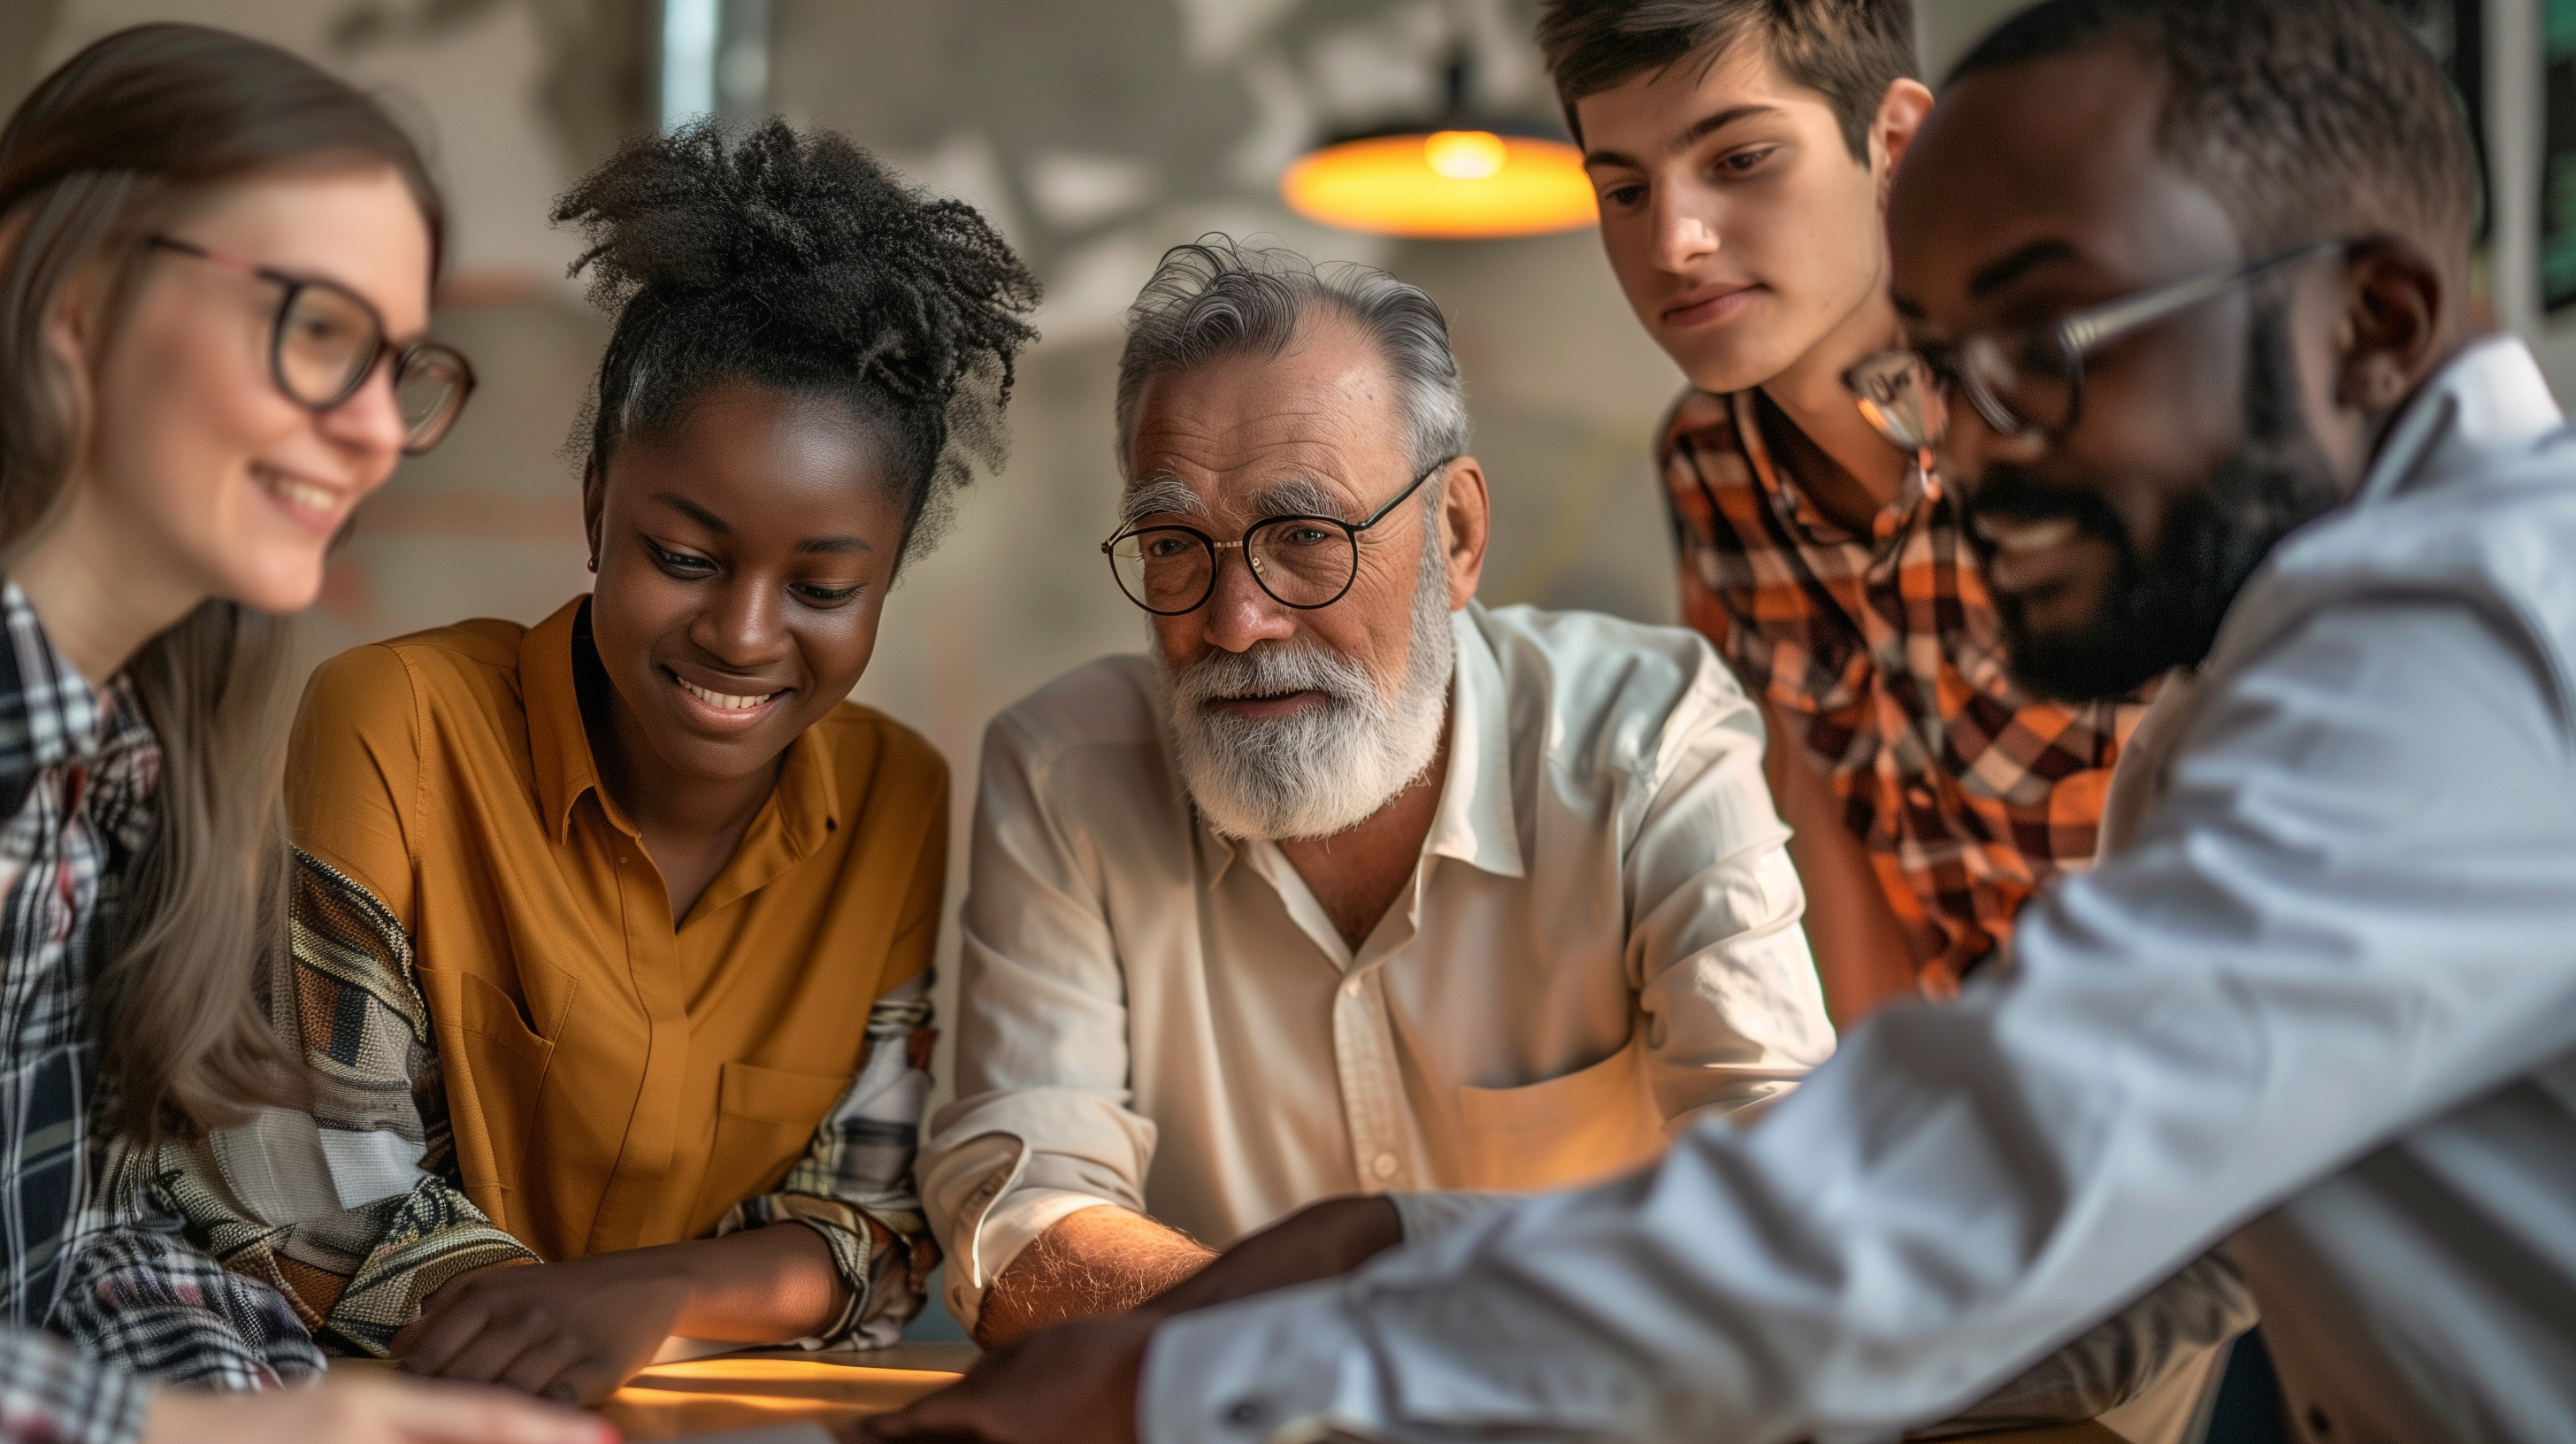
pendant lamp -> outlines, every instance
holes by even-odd
[[[1343,229],[1408,238],[1479,239],[1537,235],[1595,224],[1597,203],[1577,149],[1543,127],[1478,116],[1469,107],[1470,64],[1462,46],[1447,68],[1448,107],[1437,122],[1384,128],[1331,140],[1292,162],[1281,181],[1282,198],[1299,216]]]

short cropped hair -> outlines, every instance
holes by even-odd
[[[1119,464],[1124,475],[1131,465],[1139,402],[1146,383],[1156,375],[1188,371],[1238,355],[1277,356],[1291,343],[1303,319],[1320,312],[1337,315],[1357,325],[1380,349],[1395,383],[1397,407],[1416,474],[1467,452],[1470,434],[1464,389],[1442,312],[1427,293],[1380,270],[1347,262],[1318,265],[1286,248],[1241,245],[1225,235],[1212,233],[1168,251],[1128,312],[1128,333],[1120,360],[1115,407]]]
[[[1580,144],[1578,100],[1623,84],[1634,76],[1689,60],[1710,67],[1747,40],[1760,43],[1785,79],[1823,94],[1835,112],[1851,155],[1866,166],[1869,131],[1890,84],[1919,76],[1911,0],[1545,0],[1536,36],[1571,130]]]
[[[1944,87],[1984,71],[2109,44],[2125,44],[2164,71],[2167,86],[2157,140],[2165,157],[2206,186],[2231,216],[2250,255],[2314,239],[2396,233],[2439,247],[2439,260],[2464,270],[2477,207],[2477,166],[2462,106],[2433,56],[2375,0],[2046,0],[2000,26],[1956,65]]]

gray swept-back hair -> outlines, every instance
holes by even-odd
[[[1469,425],[1462,382],[1442,312],[1426,292],[1378,269],[1350,263],[1317,264],[1286,248],[1243,245],[1222,234],[1212,233],[1168,251],[1128,312],[1129,331],[1121,357],[1116,400],[1118,463],[1128,482],[1140,395],[1152,376],[1194,369],[1239,354],[1277,355],[1289,344],[1303,318],[1317,310],[1332,311],[1357,324],[1379,346],[1396,381],[1397,402],[1415,475],[1468,450]]]

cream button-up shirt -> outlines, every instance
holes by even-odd
[[[948,1249],[951,1308],[972,1322],[991,1279],[1048,1225],[1085,1206],[1122,1204],[1219,1246],[1313,1199],[1352,1192],[1535,1188],[1600,1177],[1649,1161],[1689,1115],[1740,1110],[1776,1098],[1833,1051],[1833,1037],[1800,921],[1804,901],[1762,773],[1757,711],[1698,635],[1591,615],[1471,606],[1456,615],[1448,767],[1437,811],[1409,886],[1355,951],[1275,844],[1229,842],[1198,818],[1169,751],[1162,674],[1149,657],[1116,656],[1081,667],[996,718],[986,739],[963,939],[956,1102],[938,1115],[920,1174],[936,1230]]]

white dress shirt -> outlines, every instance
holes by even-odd
[[[2230,611],[2148,813],[2129,848],[2033,902],[2017,927],[2018,974],[1945,1008],[1898,1004],[1875,1016],[1757,1130],[1696,1126],[1651,1170],[1597,1189],[1501,1203],[1349,1277],[1176,1319],[1158,1333],[1146,1362],[1141,1425],[1150,1444],[1265,1438],[1290,1422],[1335,1415],[1358,1433],[1408,1441],[1507,1427],[1515,1438],[1766,1441],[1875,1439],[1952,1411],[2222,1238],[2256,1292],[2295,1426],[2319,1444],[2576,1439],[2576,643],[2576,447],[2522,343],[2501,337],[2464,351],[2401,416],[2353,503],[2280,545]]]
[[[1738,1109],[1777,1097],[1832,1051],[1833,1037],[1800,921],[1804,900],[1763,778],[1758,712],[1698,635],[1591,615],[1470,607],[1455,615],[1447,770],[1434,819],[1408,886],[1355,951],[1275,844],[1227,842],[1199,820],[1167,744],[1162,673],[1146,656],[1113,657],[1081,667],[995,719],[986,739],[962,948],[957,1102],[939,1114],[921,1167],[925,1196],[948,1253],[952,1309],[972,1321],[984,1288],[1030,1239],[1070,1212],[1108,1202],[1141,1211],[1218,1247],[1321,1196],[1386,1190],[1535,1188],[1610,1177],[1653,1157],[1684,1114]]]

